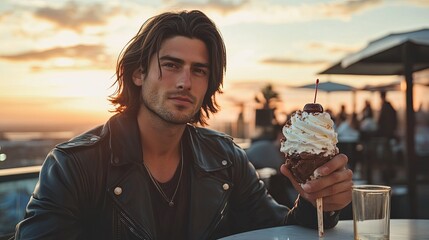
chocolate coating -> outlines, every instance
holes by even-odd
[[[321,105],[317,103],[309,103],[305,105],[303,109],[305,112],[312,113],[320,112],[321,113],[323,112],[323,108],[322,105]]]
[[[312,178],[315,169],[316,169],[324,164],[334,157],[332,156],[323,156],[323,154],[317,155],[303,152],[303,153],[296,154],[286,157],[286,163],[285,161],[286,166],[292,173],[295,179],[299,183],[305,183]]]

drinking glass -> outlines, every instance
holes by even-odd
[[[388,240],[390,236],[390,209],[391,187],[378,185],[354,185],[352,191],[352,204],[354,228],[354,240]]]

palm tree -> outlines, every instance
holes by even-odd
[[[258,109],[256,109],[256,117],[255,121],[257,126],[265,126],[271,128],[272,124],[277,124],[277,121],[274,113],[276,109],[276,105],[280,100],[279,93],[273,90],[273,86],[271,84],[267,84],[267,85],[263,87],[259,93],[254,98],[256,102],[262,106],[262,108]]]
[[[279,95],[275,90],[274,92],[273,87],[271,84],[267,84],[264,88],[261,89],[261,93],[260,91],[255,97],[255,101],[260,104],[262,104],[262,109],[273,109],[274,111],[275,107],[276,101],[281,100],[279,99]]]

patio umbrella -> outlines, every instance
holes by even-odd
[[[335,82],[329,81],[325,81],[327,82],[320,82],[318,85],[318,90],[319,90],[327,92],[348,91],[352,91],[356,89],[352,86]],[[308,84],[296,87],[299,88],[304,88],[315,89],[316,84],[314,83],[312,84]]]
[[[365,85],[364,87],[360,88],[358,89],[362,91],[378,92],[385,91],[383,92],[394,91],[400,91],[401,89],[401,81],[395,81],[390,83],[384,84],[377,84]]]
[[[330,81],[325,81],[327,82],[320,82],[318,85],[318,91],[322,91],[326,92],[329,97],[329,93],[334,92],[345,92],[350,91],[354,93],[352,94],[355,94],[355,90],[358,90],[355,87],[348,85]],[[314,91],[316,84],[314,83],[312,84],[308,84],[300,86],[297,86],[296,88],[313,89]],[[353,111],[354,113],[355,103],[355,95],[353,95],[354,102],[353,103]]]
[[[429,29],[422,29],[420,30],[391,34],[371,42],[363,49],[344,58],[338,63],[319,73],[322,74],[341,74],[364,75],[404,75],[406,82],[406,156],[408,163],[408,188],[410,196],[410,208],[412,217],[415,217],[417,213],[415,163],[414,128],[413,89],[413,72],[429,68]]]

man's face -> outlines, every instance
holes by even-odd
[[[136,70],[133,75],[133,80],[135,84],[142,87],[140,114],[150,117],[159,118],[169,123],[180,124],[188,123],[200,109],[208,86],[209,76],[209,56],[207,48],[203,41],[180,36],[176,36],[168,39],[163,42],[159,51],[159,66],[157,55],[152,56],[148,69],[144,74]],[[160,67],[162,74],[160,77]]]

